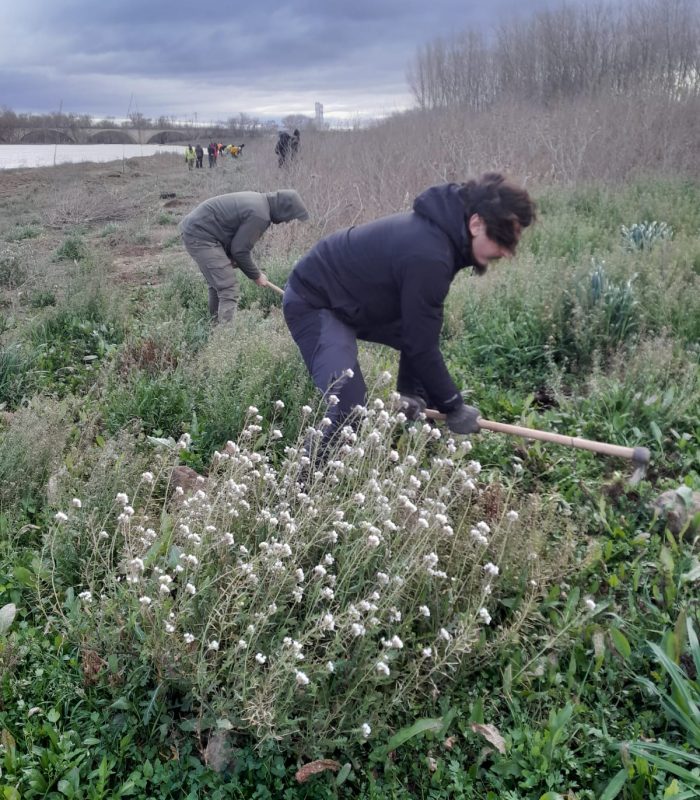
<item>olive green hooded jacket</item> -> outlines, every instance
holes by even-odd
[[[309,214],[299,194],[293,190],[280,190],[276,192],[261,193],[246,191],[226,194],[207,199],[180,221],[179,229],[183,236],[191,240],[220,243],[231,260],[249,279],[256,280],[262,273],[253,260],[251,252],[253,247],[270,225],[289,222],[295,219],[309,220]]]

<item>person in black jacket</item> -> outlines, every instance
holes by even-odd
[[[286,131],[280,131],[279,133],[277,142],[275,146],[275,153],[278,157],[278,165],[281,169],[285,165],[287,158],[290,153],[292,138]]]
[[[484,274],[490,262],[514,255],[522,230],[535,220],[535,206],[527,191],[509,182],[500,173],[487,173],[477,180],[433,186],[416,197],[412,211],[390,215],[368,223],[340,230],[319,241],[295,266],[286,285],[283,303],[284,317],[316,386],[327,397],[335,395],[326,412],[332,424],[325,429],[322,451],[355,407],[366,403],[366,387],[358,362],[357,339],[381,343],[400,351],[397,384],[408,418],[416,418],[427,404],[446,414],[446,422],[453,433],[466,434],[478,432],[479,409],[466,405],[446,367],[439,346],[444,303],[453,279],[461,269],[470,265],[477,274]]]
[[[298,155],[300,143],[300,132],[298,129],[294,129],[290,142],[290,155],[292,162],[296,157]]]
[[[196,161],[195,168],[203,168],[203,158],[204,152],[201,144],[197,144],[195,148]]]

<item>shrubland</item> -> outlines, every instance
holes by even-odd
[[[612,154],[582,152],[552,115],[531,123],[556,129],[561,147],[529,151],[527,119],[520,140],[504,109],[471,124],[455,110],[399,118],[369,130],[305,134],[299,159],[281,172],[268,140],[252,141],[241,159],[190,173],[175,155],[107,166],[83,165],[24,171],[0,223],[0,479],[0,788],[5,797],[297,797],[630,798],[692,797],[697,790],[698,530],[699,454],[700,187],[686,158],[646,171],[639,160],[622,183]],[[299,442],[325,425],[322,408],[281,317],[278,297],[246,281],[234,325],[212,329],[207,319],[205,284],[177,238],[176,222],[200,200],[227,190],[297,188],[313,219],[270,229],[255,250],[264,269],[281,286],[299,254],[335,228],[409,208],[415,194],[434,182],[463,179],[488,168],[504,169],[528,184],[539,204],[539,222],[524,235],[517,258],[478,277],[460,273],[446,307],[443,348],[450,368],[471,402],[489,418],[652,449],[652,466],[639,486],[627,484],[628,464],[587,452],[484,433],[464,441],[427,422],[407,423],[392,405],[396,354],[375,345],[362,346],[360,360],[371,390],[367,406],[325,468],[310,472]],[[672,532],[654,501],[666,489],[684,513]],[[580,160],[574,172],[559,170],[553,152]]]

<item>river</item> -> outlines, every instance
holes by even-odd
[[[20,168],[49,166],[65,163],[94,162],[105,162],[171,152],[184,153],[184,145],[124,144],[56,144],[6,145],[0,144],[0,170]]]

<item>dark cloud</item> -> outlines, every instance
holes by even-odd
[[[345,105],[356,112],[376,113],[390,105],[401,106],[410,102],[405,78],[406,68],[421,44],[469,28],[486,33],[500,20],[546,8],[549,0],[491,0],[490,4],[450,0],[304,0],[284,3],[248,0],[234,6],[191,3],[180,0],[129,0],[105,3],[94,0],[39,0],[23,4],[21,0],[3,11],[5,35],[0,61],[0,82],[4,88],[0,103],[23,111],[56,109],[58,96],[68,111],[121,115],[126,102],[135,98],[142,113],[151,116],[187,113],[196,108],[201,118],[222,118],[231,113],[227,109],[253,112],[265,107],[273,116],[301,108],[312,114],[313,98],[330,105]]]

